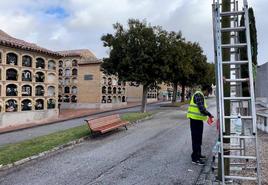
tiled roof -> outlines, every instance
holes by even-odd
[[[79,50],[74,50],[58,51],[58,53],[59,53],[65,57],[81,57],[81,61],[80,59],[79,64],[88,64],[97,63],[101,63],[102,61],[96,58],[96,57],[90,50],[86,49],[77,49]]]
[[[55,52],[41,47],[33,43],[30,43],[23,40],[17,39],[13,37],[12,37],[6,33],[4,31],[0,30],[0,45],[16,48],[26,50],[38,52],[50,55],[57,56],[62,56],[57,52]]]

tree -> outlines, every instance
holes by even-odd
[[[179,81],[181,77],[182,73],[184,67],[182,63],[184,51],[184,38],[182,38],[182,36],[181,32],[175,33],[177,32],[171,32],[166,35],[167,42],[167,50],[164,54],[165,61],[165,65],[163,78],[166,83],[171,83],[173,87],[172,103],[175,103],[177,99],[177,89]]]
[[[253,73],[254,78],[256,77],[256,73],[257,59],[258,52],[257,33],[255,19],[253,8],[249,8],[248,10],[249,22],[250,35],[251,47],[252,55]],[[241,68],[241,77],[244,78],[248,78],[249,74],[248,73],[248,66],[246,65],[242,65]],[[243,96],[249,96],[249,87],[247,83],[248,82],[243,82],[242,85],[242,92]],[[247,53],[247,48],[241,48],[240,51],[240,60],[248,60]],[[246,41],[246,35],[245,31],[241,31],[240,33],[239,31],[239,39],[240,43],[245,43]],[[242,16],[240,22],[240,26],[245,26],[244,17],[245,16]]]
[[[166,51],[166,47],[164,36],[166,33],[159,27],[153,27],[148,25],[146,21],[140,22],[139,20],[131,19],[128,22],[128,29],[126,29],[119,23],[114,24],[113,26],[115,30],[115,34],[108,34],[104,35],[101,39],[105,47],[109,47],[110,53],[108,58],[104,58],[102,66],[104,73],[111,75],[117,75],[121,81],[134,82],[134,83],[143,85],[142,105],[141,112],[146,112],[147,92],[150,87],[156,86],[157,82],[161,81],[162,77],[162,72],[164,64],[163,56],[163,52]]]
[[[179,83],[182,87],[182,97],[181,101],[183,102],[184,101],[185,93],[185,89],[188,85],[188,87],[192,87],[197,85],[201,85],[205,80],[204,76],[207,72],[207,59],[205,55],[203,55],[203,51],[199,44],[195,42],[196,43],[187,42],[184,46],[184,55],[182,59],[182,63],[183,67],[182,71],[180,71]]]

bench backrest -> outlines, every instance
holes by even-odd
[[[106,116],[104,117],[91,119],[87,120],[88,124],[92,129],[107,125],[107,124],[112,123],[118,121],[120,121],[120,117],[119,114],[115,114],[115,115]]]

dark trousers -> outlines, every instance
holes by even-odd
[[[202,120],[198,120],[190,119],[191,136],[192,140],[192,149],[193,151],[191,156],[192,158],[192,160],[196,160],[200,159],[201,151],[202,140],[203,130],[203,122]]]

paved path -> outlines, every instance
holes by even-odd
[[[147,185],[167,185],[172,184],[191,185],[196,183],[202,167],[191,164],[190,154],[191,152],[191,146],[189,122],[185,117],[185,111],[171,109],[169,110],[163,110],[155,115],[152,119],[130,126],[128,132],[123,129],[89,140],[70,149],[65,149],[59,153],[48,156],[40,160],[31,162],[13,169],[4,172],[0,172],[0,185],[57,185],[132,185],[136,184]],[[215,126],[211,127],[206,124],[205,126],[203,142],[203,153],[209,155],[216,136]],[[212,100],[209,101],[210,106],[215,112],[215,102]]]
[[[37,127],[25,129],[8,133],[6,133],[0,134],[0,147],[6,144],[15,143],[21,141],[27,140],[38,136],[46,135],[52,133],[70,128],[71,128],[85,124],[84,120],[90,116],[85,116],[85,117],[63,121],[48,125],[45,125]],[[117,110],[107,112],[103,113],[98,113],[92,114],[91,118],[112,114],[118,113],[120,114],[128,112],[135,112],[140,110],[140,106],[135,106],[137,107],[128,108]],[[147,106],[147,110],[150,111],[155,110],[160,108],[160,106],[170,102],[161,102],[159,103],[148,104]]]

